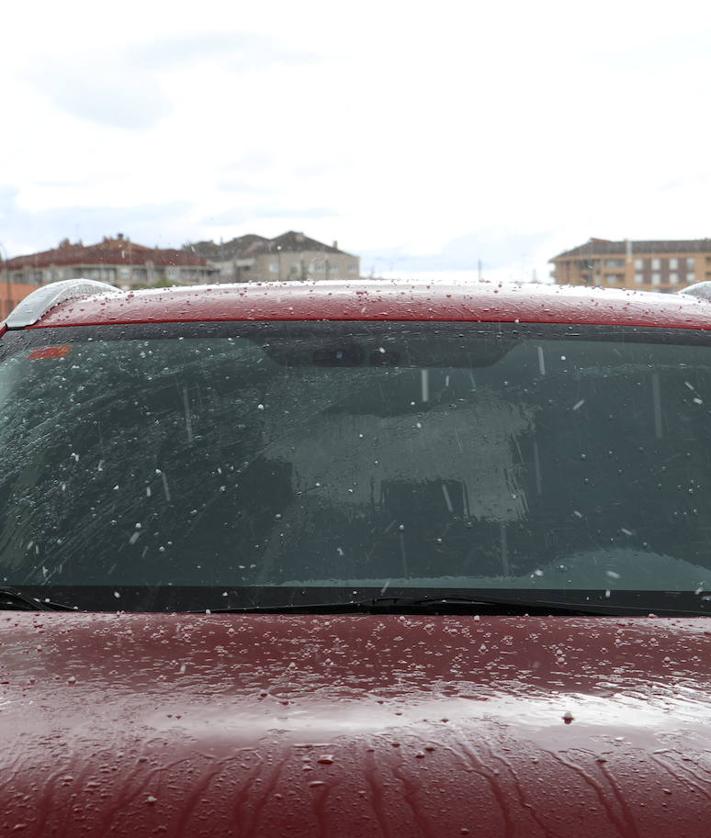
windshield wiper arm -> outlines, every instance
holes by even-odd
[[[0,610],[36,610],[40,611],[75,610],[73,606],[62,604],[46,599],[40,600],[23,593],[17,589],[6,586],[0,586]]]
[[[534,615],[553,614],[573,616],[596,615],[617,615],[629,610],[614,606],[501,597],[475,593],[471,597],[459,596],[397,597],[378,597],[336,602],[319,602],[273,605],[241,606],[211,609],[211,613],[274,614],[326,613],[331,614],[406,613],[464,613],[477,614],[483,612],[516,616],[530,614]],[[643,609],[639,609],[640,613],[648,613]]]

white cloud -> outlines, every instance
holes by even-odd
[[[704,105],[711,71],[711,11],[690,3],[562,3],[372,2],[285,2],[121,3],[108,17],[104,6],[70,0],[62,4],[24,3],[6,21],[0,60],[6,128],[0,134],[0,190],[13,196],[0,233],[5,249],[51,246],[62,235],[95,237],[98,225],[167,244],[179,244],[187,238],[226,237],[249,231],[275,234],[290,226],[387,264],[399,261],[404,270],[457,270],[478,260],[507,276],[547,274],[546,259],[592,235],[615,237],[688,237],[709,235],[705,198],[711,170],[706,146],[711,120]]]

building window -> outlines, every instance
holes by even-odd
[[[688,258],[687,257],[686,262],[687,271],[693,271],[695,267],[695,260],[692,258]]]
[[[634,260],[634,265],[636,270],[638,271],[642,271],[644,267],[644,260],[638,258]]]
[[[269,265],[269,271],[274,274],[278,273],[278,263],[272,261]]]
[[[653,273],[651,278],[651,282],[653,286],[657,286],[661,285],[661,274],[659,273]]]
[[[634,280],[636,284],[640,285],[644,284],[644,277],[642,273],[636,273],[634,279]]]
[[[660,270],[661,266],[661,261],[659,258],[655,258],[651,260],[652,271],[653,270]]]
[[[679,281],[678,274],[675,272],[671,272],[669,275],[669,280],[670,284],[675,285],[677,285]]]
[[[677,270],[678,266],[678,259],[676,258],[670,258],[669,261],[669,268],[674,271]]]
[[[608,259],[605,263],[605,268],[619,268],[624,267],[624,260],[616,259]]]

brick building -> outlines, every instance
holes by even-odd
[[[638,241],[629,240],[615,241],[591,238],[588,242],[558,255],[551,260],[553,267],[552,275],[557,283],[672,292],[698,281],[711,280],[711,239]]]
[[[23,298],[37,288],[36,284],[16,283],[10,281],[7,274],[3,269],[3,263],[0,263],[0,319],[4,319]]]
[[[27,294],[37,286],[64,279],[80,277],[103,281],[122,287],[208,282],[217,272],[204,258],[195,253],[181,249],[150,248],[133,242],[119,233],[115,238],[107,237],[97,244],[85,245],[81,242],[72,243],[67,238],[54,249],[8,259],[4,264],[3,279],[5,288],[28,289]],[[3,293],[5,304],[9,295]]]

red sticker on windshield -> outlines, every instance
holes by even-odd
[[[71,345],[63,344],[65,345],[50,346],[36,349],[31,351],[29,355],[29,360],[57,359],[66,357],[71,351]]]

